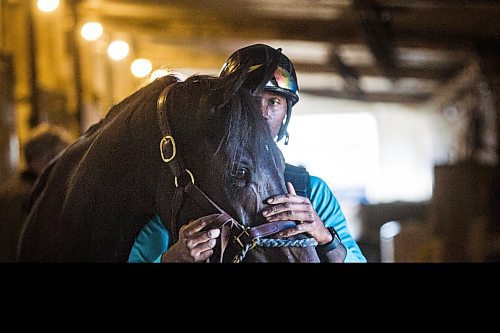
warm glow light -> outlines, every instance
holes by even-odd
[[[137,59],[132,62],[131,67],[131,71],[134,76],[139,78],[143,78],[145,77],[151,72],[152,68],[152,62],[147,59]]]
[[[174,70],[167,69],[163,68],[159,68],[151,73],[149,77],[148,76],[148,81],[151,82],[159,78],[164,76],[171,75],[175,76],[178,80],[183,81],[187,78],[187,74]]]
[[[149,81],[151,82],[161,77],[169,75],[170,73],[168,70],[164,69],[158,69],[154,71],[150,74]]]
[[[113,41],[108,47],[107,51],[109,56],[114,60],[121,60],[125,58],[128,55],[129,51],[129,46],[127,42],[116,40],[118,41]]]
[[[101,24],[97,22],[87,22],[82,26],[81,31],[81,35],[85,40],[90,41],[94,41],[101,37],[101,36],[103,32],[103,28]]]
[[[38,9],[44,12],[51,12],[55,10],[59,7],[59,0],[38,0],[37,5]]]

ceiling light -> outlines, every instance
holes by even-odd
[[[151,72],[152,68],[152,62],[147,59],[137,59],[132,62],[131,67],[131,71],[134,76],[139,78],[143,78],[145,77]]]
[[[37,3],[37,5],[38,9],[44,12],[51,12],[55,10],[59,7],[59,0],[38,0]]]
[[[129,50],[129,44],[124,41],[117,40],[110,43],[107,50],[109,57],[113,59],[114,60],[121,60],[128,56]]]
[[[101,24],[97,22],[86,22],[82,27],[80,32],[82,37],[86,40],[89,41],[94,41],[101,37],[101,36],[103,32],[103,28]]]

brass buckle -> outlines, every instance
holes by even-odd
[[[237,236],[233,236],[233,240],[237,243],[243,248],[244,248],[246,243],[251,243],[250,249],[252,249],[254,247],[255,247],[257,240],[252,240],[250,237],[250,235],[247,230],[250,228],[248,228],[242,227],[242,229],[241,231]],[[248,241],[242,240],[241,238],[243,237],[246,236]]]
[[[176,146],[175,141],[173,137],[168,135],[168,136],[163,137],[161,141],[160,142],[160,149],[162,160],[167,163],[174,159],[176,155]],[[168,158],[167,159],[164,155],[163,148],[163,143],[168,144],[169,141],[169,139],[172,144],[172,156]]]

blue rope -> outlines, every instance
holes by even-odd
[[[250,244],[246,244],[240,252],[240,253],[235,256],[232,263],[240,263],[244,258],[249,250],[256,246],[265,247],[305,247],[316,246],[318,245],[317,241],[313,238],[300,239],[296,240],[278,239],[262,238],[258,238],[260,239],[255,240]]]
[[[261,238],[256,241],[256,246],[267,247],[304,247],[317,246],[317,242],[314,238],[300,239],[295,240],[279,239],[269,239]]]

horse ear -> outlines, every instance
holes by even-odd
[[[222,108],[233,99],[237,92],[241,89],[245,82],[248,76],[248,72],[249,68],[248,61],[246,61],[234,71],[227,75],[219,78],[221,83],[220,88],[216,90],[215,98],[219,101],[214,104],[220,106],[217,108]]]
[[[281,47],[276,50],[274,50],[269,54],[266,62],[262,64],[254,64],[249,57],[245,59],[239,67],[229,74],[221,78],[222,82],[221,89],[217,95],[220,98],[219,103],[215,103],[221,108],[227,104],[242,87],[249,90],[251,94],[256,95],[260,94],[269,80],[272,78],[278,66],[281,53]]]
[[[249,88],[253,94],[260,94],[266,85],[271,79],[274,75],[275,72],[278,67],[282,49],[278,48],[277,50],[272,49],[271,54],[270,53],[267,63],[263,64],[261,68],[256,71],[251,80],[248,80],[250,85]]]

